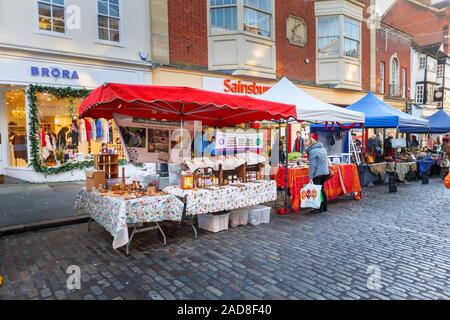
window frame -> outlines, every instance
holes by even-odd
[[[343,50],[342,39],[342,33],[340,32],[341,28],[341,15],[323,15],[325,16],[320,16],[316,17],[316,47],[317,57],[320,59],[337,58],[342,57]],[[321,38],[333,38],[337,37],[339,41],[338,43],[338,47],[337,54],[330,55],[326,56],[322,56],[319,46],[319,20],[322,18],[328,18],[331,17],[337,17],[338,19],[338,26],[339,30],[338,31],[337,36],[333,36],[323,37]]]
[[[362,63],[362,22],[356,18],[343,14],[330,14],[328,15],[324,15],[316,16],[316,54],[318,59],[334,59],[339,58],[351,60],[357,62]],[[339,49],[337,55],[321,56],[318,45],[319,39],[319,19],[326,17],[337,17],[338,19],[339,31],[338,29]],[[352,20],[359,24],[359,29],[358,55],[357,58],[350,56],[344,55],[345,40],[348,37],[345,37],[345,20],[347,19]],[[348,39],[356,41],[355,39],[349,38]]]
[[[208,6],[208,31],[210,35],[217,35],[234,34],[238,32],[239,30],[239,0],[236,0],[236,3],[234,4],[220,5],[216,5],[212,6],[211,4],[211,0],[207,0]],[[211,13],[212,9],[222,9],[225,8],[236,8],[236,25],[235,23],[236,28],[235,30],[231,30],[225,29],[227,31],[221,32],[213,32],[212,28]]]
[[[406,98],[407,94],[407,68],[403,67],[400,66],[401,70],[401,78],[402,94],[402,98]]]
[[[243,35],[268,41],[274,42],[276,41],[275,18],[275,0],[270,0],[272,10],[270,23],[271,33],[270,37],[261,35],[244,30],[244,8],[246,7],[244,4],[244,0],[236,0],[236,5],[215,6],[211,6],[211,1],[207,0],[207,28],[208,36],[215,37],[220,36]],[[211,13],[211,8],[220,8],[222,7],[236,7],[237,12],[236,17],[236,22],[237,26],[236,30],[229,30],[222,32],[213,32],[212,28]],[[265,12],[264,10],[260,10],[261,12]]]
[[[49,4],[41,0],[37,0],[34,2],[35,6],[35,29],[34,33],[44,35],[62,38],[70,39],[68,32],[67,26],[66,5],[66,0],[64,0],[64,5],[55,4],[56,6],[63,7],[64,9],[64,33],[51,30],[49,30],[41,29],[39,23],[40,16],[39,9],[39,5],[40,3],[45,4],[47,4],[51,6],[55,5],[52,3]],[[53,16],[53,12],[51,9],[51,13]]]
[[[424,84],[417,84],[416,87],[416,103],[420,104],[424,104],[424,88],[425,88]],[[421,95],[421,99],[419,99],[419,91]],[[419,89],[419,88],[421,88],[421,93]]]
[[[358,20],[348,16],[342,15],[342,35],[343,39],[342,44],[342,56],[346,58],[354,59],[360,61],[361,59],[361,51],[362,45],[361,47],[362,37],[362,26],[361,21],[358,21]],[[345,36],[345,24],[346,20],[351,20],[357,23],[359,28],[359,38],[360,39],[356,40],[352,38],[349,38]],[[357,58],[351,56],[345,55],[345,40],[348,39],[352,41],[356,41],[358,45],[358,57],[355,57]]]
[[[101,14],[100,14],[98,6],[99,1],[101,0],[97,0],[95,1],[96,11],[96,43],[106,45],[120,47],[124,47],[124,42],[123,21],[123,0],[118,0],[119,14],[119,33],[120,41],[118,42],[110,40],[108,40],[100,39],[99,30],[100,29],[99,22],[99,17],[102,16],[108,18],[117,18],[112,16]],[[103,1],[108,1],[108,5],[109,4],[109,0],[105,0]],[[109,28],[108,26],[108,30],[110,30]]]
[[[427,61],[426,56],[420,56],[419,59],[419,70],[425,70],[427,67]]]
[[[438,64],[437,67],[436,71],[437,73],[437,77],[439,78],[443,78],[444,76],[444,72],[445,64]]]
[[[271,10],[270,12],[263,9],[259,8],[246,4],[245,5],[245,0],[241,0],[242,4],[242,27],[243,31],[250,34],[259,36],[265,38],[271,39],[275,30],[274,29],[273,23],[274,19],[274,3],[272,0],[268,0],[270,3]],[[270,29],[269,31],[269,35],[262,35],[258,34],[248,31],[246,31],[244,27],[245,23],[246,15],[245,16],[246,9],[249,10],[253,10],[257,12],[257,13],[261,13],[269,16],[269,25]],[[237,4],[239,4],[239,0],[237,0]]]
[[[380,62],[380,66],[379,64],[380,70],[380,92],[381,94],[385,94],[385,73],[386,69],[385,62]]]

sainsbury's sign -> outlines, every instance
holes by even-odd
[[[235,94],[256,95],[260,95],[268,91],[271,87],[270,85],[261,83],[227,79],[210,77],[203,77],[203,89],[212,91],[230,93]]]
[[[243,83],[239,80],[240,81],[234,81],[229,79],[225,79],[223,83],[224,85],[224,92],[231,93],[235,93],[253,95],[259,95],[264,93],[270,89],[272,87],[265,85],[257,84],[256,82],[250,83]]]

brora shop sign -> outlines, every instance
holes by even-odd
[[[31,75],[34,77],[42,77],[58,79],[79,80],[79,76],[77,72],[78,71],[74,71],[62,69],[55,67],[48,68],[42,67],[31,66]]]

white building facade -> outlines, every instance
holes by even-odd
[[[81,89],[93,89],[106,82],[116,82],[134,84],[151,84],[151,63],[149,58],[151,51],[150,5],[148,0],[24,0],[18,1],[0,0],[0,175],[5,175],[33,182],[81,180],[84,174],[81,170],[50,176],[36,173],[29,165],[32,157],[29,143],[30,127],[29,103],[26,91],[31,84],[51,87]],[[40,107],[39,114],[41,127],[56,134],[64,127],[69,127],[77,110],[80,100],[69,101],[42,94],[38,98]]]

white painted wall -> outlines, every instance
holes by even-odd
[[[88,57],[97,57],[110,60],[143,62],[138,55],[140,51],[150,53],[150,5],[148,0],[120,0],[120,5],[122,26],[121,35],[122,40],[120,44],[112,45],[103,44],[98,41],[97,14],[97,0],[65,0],[66,11],[71,4],[80,7],[81,19],[80,29],[69,30],[66,26],[66,35],[55,34],[51,35],[45,34],[39,30],[38,23],[37,0],[0,0],[0,46],[9,46],[21,48],[38,49],[48,52],[55,52],[73,54]],[[66,23],[69,14],[66,12]]]

